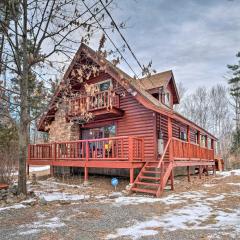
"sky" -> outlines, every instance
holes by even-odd
[[[237,59],[235,56],[240,49],[240,0],[134,0],[118,0],[117,5],[111,12],[113,17],[117,22],[126,21],[126,28],[122,32],[136,55],[142,64],[146,64],[152,60],[153,64],[153,68],[159,72],[172,69],[177,82],[182,82],[185,87],[191,92],[199,86],[204,86],[209,87],[218,83],[227,84],[226,76],[227,72],[226,65],[236,63]],[[125,56],[137,72],[140,73],[140,69],[130,54],[126,52]],[[112,38],[119,46],[123,43],[117,32],[110,33]],[[134,74],[122,63],[120,67],[127,71],[130,75]]]

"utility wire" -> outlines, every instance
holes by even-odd
[[[110,13],[107,9],[105,5],[103,4],[102,0],[99,0],[101,3],[106,12],[110,18],[111,18],[112,22],[120,35],[123,40],[126,44],[129,50],[134,58],[141,69],[143,72],[144,70],[142,66],[134,53],[127,41],[121,32],[119,28],[113,18]]]
[[[94,15],[86,4],[84,0],[83,3],[89,12],[95,20],[100,28],[101,28],[107,37],[110,41],[111,43],[115,48],[120,55],[122,59],[123,59],[134,74],[136,77],[137,75],[136,73],[131,66],[127,61],[121,52],[113,41],[109,35],[99,22],[95,15]]]

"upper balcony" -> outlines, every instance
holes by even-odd
[[[73,99],[70,99],[68,105],[69,103],[68,116],[71,117],[79,116],[83,113],[86,112],[90,112],[94,115],[94,119],[101,119],[115,117],[119,117],[123,115],[123,110],[120,109],[120,102],[119,95],[117,95],[109,90],[105,91],[102,91],[98,93],[97,93],[93,96],[83,96],[77,97]]]

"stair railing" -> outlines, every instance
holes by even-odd
[[[167,150],[170,144],[172,139],[170,138],[169,138],[164,150],[164,151],[159,161],[157,169],[158,168],[160,168],[162,166],[164,157],[165,157]]]

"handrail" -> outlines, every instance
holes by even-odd
[[[183,158],[191,160],[195,159],[199,159],[203,160],[205,159],[212,160],[214,156],[214,151],[215,150],[204,147],[195,144],[190,142],[186,142],[176,138],[172,138],[173,148],[173,158],[176,159],[183,159]]]
[[[99,110],[110,107],[111,106],[119,108],[119,95],[113,95],[111,91],[109,90],[105,90],[107,91],[102,91],[97,93],[93,96],[90,95],[78,96],[69,100],[68,102],[69,106],[68,115],[75,115],[79,114],[84,108],[87,111],[92,111]]]
[[[171,141],[171,138],[169,138],[163,153],[159,161],[158,167],[156,168],[160,168],[163,160],[167,151],[169,145]]]
[[[90,139],[70,141],[62,141],[54,142],[46,144],[29,144],[29,152],[28,157],[29,161],[34,160],[54,160],[52,161],[61,160],[94,160],[98,159],[107,160],[116,160],[143,161],[144,155],[143,150],[144,152],[143,138],[138,136],[117,136],[117,137]]]

